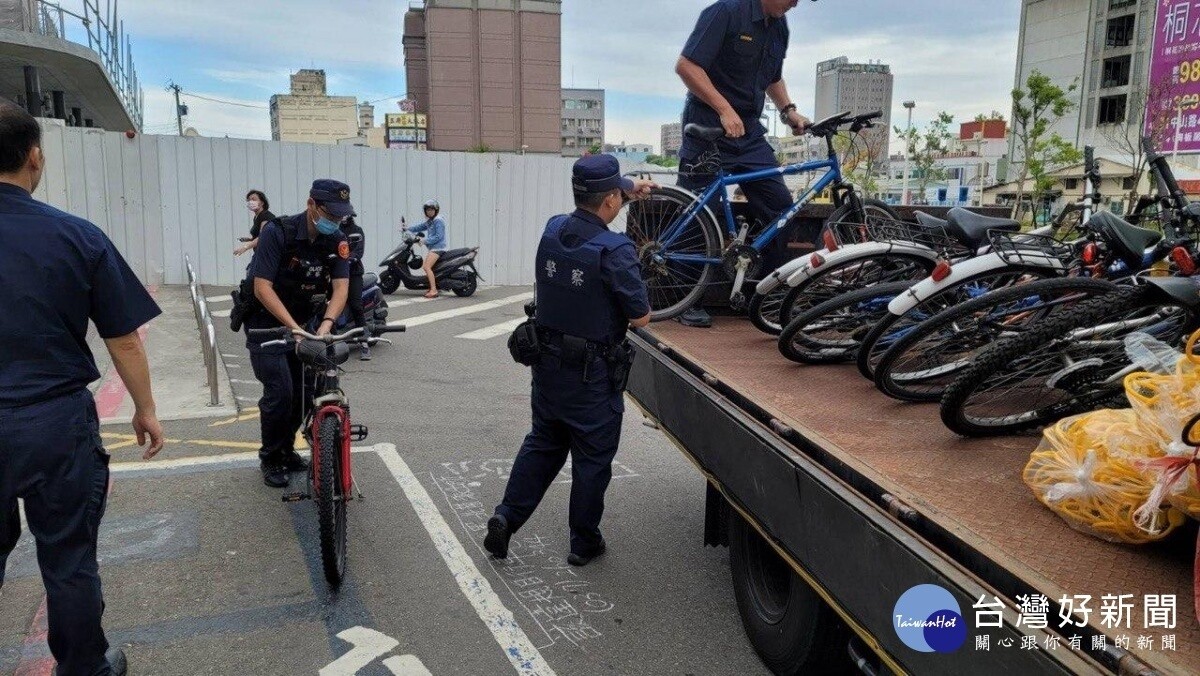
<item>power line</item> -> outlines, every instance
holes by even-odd
[[[254,109],[269,109],[269,106],[231,101],[197,94],[189,92],[182,92],[182,95],[221,104]],[[327,106],[321,106],[321,108],[326,110],[356,108],[363,104],[356,103],[354,104]],[[365,103],[371,105],[387,101],[401,99],[406,95],[393,95]]]

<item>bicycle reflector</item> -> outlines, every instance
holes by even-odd
[[[1084,248],[1082,252],[1082,261],[1087,265],[1094,265],[1099,261],[1100,257],[1099,247],[1093,242],[1089,242]]]
[[[1173,248],[1170,254],[1171,259],[1183,275],[1190,276],[1196,272],[1197,266],[1195,261],[1188,250],[1184,247],[1178,246]]]
[[[823,234],[823,243],[826,249],[831,252],[838,250],[838,243],[836,238],[831,230],[826,229]]]
[[[932,279],[936,282],[940,282],[949,277],[952,271],[952,267],[950,263],[944,259],[940,259],[934,268],[931,274]]]

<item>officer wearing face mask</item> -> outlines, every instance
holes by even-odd
[[[350,247],[339,226],[341,221],[354,213],[348,185],[335,180],[321,179],[313,182],[305,211],[295,216],[277,218],[262,229],[250,268],[254,295],[264,308],[245,319],[246,330],[281,327],[305,328],[319,335],[329,334],[347,303]],[[294,441],[303,419],[304,409],[303,369],[292,346],[261,347],[262,339],[247,337],[254,375],[263,384],[263,395],[259,402],[262,440],[259,454],[265,485],[282,488],[289,484],[289,472],[306,470],[307,462],[294,451]],[[321,308],[314,303],[315,296],[329,294],[322,317],[314,316]]]

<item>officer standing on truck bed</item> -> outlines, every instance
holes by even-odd
[[[651,310],[633,241],[607,228],[621,210],[627,197],[645,197],[655,183],[622,177],[617,159],[607,154],[582,158],[574,166],[572,184],[577,209],[572,214],[553,217],[545,228],[536,256],[536,315],[514,333],[509,346],[518,362],[532,366],[532,427],[516,457],[503,500],[488,523],[485,549],[498,558],[507,558],[509,539],[531,516],[570,453],[573,479],[569,519],[571,535],[568,563],[582,567],[607,549],[599,528],[604,507],[604,495],[611,478],[611,465],[618,448],[623,412],[623,393],[633,353],[625,338],[627,328],[648,325]]]

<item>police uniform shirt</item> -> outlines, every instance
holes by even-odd
[[[641,270],[635,246],[622,246],[607,252],[601,259],[601,278],[605,288],[611,291],[613,299],[619,311],[616,315],[627,320],[642,318],[651,312],[646,286],[641,275]],[[579,209],[572,213],[562,232],[562,242],[568,246],[577,246],[581,242],[588,241],[608,228],[597,215],[585,210]],[[612,343],[623,339],[627,327],[627,321],[614,328],[615,334]]]
[[[37,201],[23,188],[0,182],[0,384],[0,407],[14,407],[73,393],[101,377],[86,341],[89,318],[94,322],[100,338],[109,339],[129,335],[161,313],[159,308],[107,236],[96,225]]]
[[[310,277],[303,268],[313,268],[323,264],[331,279],[349,279],[349,245],[344,235],[340,230],[330,235],[319,235],[310,242],[306,214],[280,218],[280,223],[287,222],[293,226],[295,239],[291,247],[285,241],[286,229],[272,222],[264,226],[249,269],[249,277],[272,281],[278,294],[282,291],[280,283],[285,274],[294,274],[303,279]],[[263,310],[249,317],[246,322],[247,328],[268,328],[280,326],[280,322],[268,311]],[[307,309],[294,306],[281,292],[281,299],[298,323],[305,324],[312,314],[300,314],[296,312]],[[330,291],[322,286],[314,294],[323,294]],[[257,341],[248,341],[252,348],[257,347]],[[290,247],[293,254],[287,257]]]
[[[766,87],[782,79],[782,67],[788,44],[789,34],[786,18],[775,19],[765,15],[760,0],[720,0],[703,11],[681,54],[705,70],[714,86],[745,122],[747,136],[759,136],[766,132],[759,120],[764,107]],[[719,113],[689,92],[682,122],[711,126],[721,126]]]

